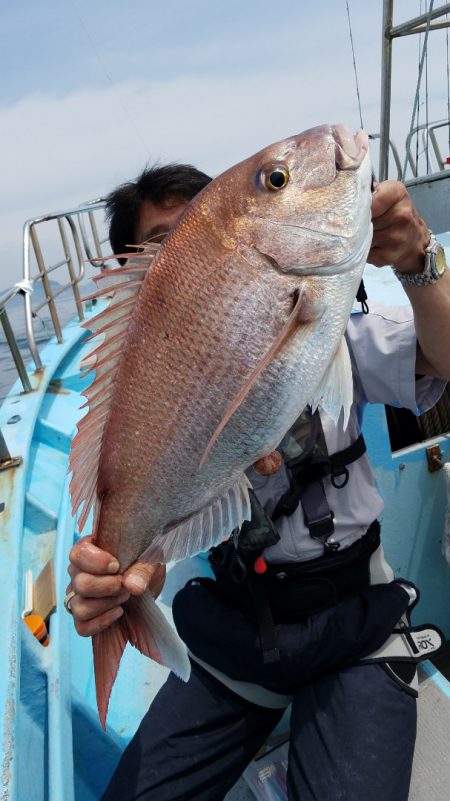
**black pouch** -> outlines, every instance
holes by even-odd
[[[297,622],[306,617],[328,608],[340,601],[367,590],[370,584],[370,557],[380,545],[380,524],[376,520],[370,527],[366,535],[342,551],[326,552],[323,556],[304,562],[268,563],[266,573],[257,576],[248,560],[245,566],[240,553],[231,542],[226,542],[219,552],[221,559],[214,553],[211,562],[217,580],[216,591],[231,604],[250,611],[255,607],[250,585],[246,578],[249,572],[253,586],[256,582],[266,596],[274,622]]]
[[[173,603],[173,619],[179,634],[193,654],[232,678],[256,683],[278,692],[291,693],[301,684],[333,669],[354,663],[379,648],[386,640],[408,607],[409,595],[398,583],[374,585],[358,595],[341,601],[329,608],[295,623],[279,623],[275,625],[275,635],[280,658],[277,662],[264,662],[257,620],[252,612],[233,605],[217,590],[216,582],[210,579],[194,579],[176,594]]]
[[[337,603],[367,590],[370,584],[370,558],[380,544],[380,524],[375,520],[366,535],[345,550],[328,553],[321,557],[305,562],[268,565],[267,572],[262,576],[265,591],[271,610],[275,622],[295,622],[304,617],[331,607]]]

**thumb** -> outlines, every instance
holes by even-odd
[[[123,575],[123,586],[133,595],[140,595],[150,588],[155,598],[160,592],[165,580],[165,575],[166,571],[165,566],[160,564],[150,565],[144,562],[137,561],[127,569]]]

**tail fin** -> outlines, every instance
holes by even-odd
[[[190,673],[190,664],[185,646],[159,608],[149,591],[140,596],[132,596],[124,606],[124,615],[107,629],[93,636],[94,663],[97,703],[102,728],[106,729],[106,720],[110,696],[117,674],[121,656],[128,641],[142,653],[160,664],[169,668],[184,681],[188,680]]]

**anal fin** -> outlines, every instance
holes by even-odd
[[[165,617],[149,591],[140,596],[131,596],[124,606],[124,615],[106,629],[93,636],[93,649],[97,704],[102,728],[106,730],[106,719],[111,693],[125,646],[129,642],[143,654],[170,669],[184,681],[188,680],[190,673],[190,664],[185,645]]]
[[[126,604],[123,619],[123,626],[126,627],[128,641],[143,654],[173,671],[182,680],[187,681],[190,674],[190,664],[186,647],[166,618],[150,592],[146,591],[143,595],[130,597]]]

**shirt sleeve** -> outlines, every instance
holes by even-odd
[[[440,397],[446,385],[444,380],[427,376],[416,379],[415,373],[416,347],[417,343],[412,309],[409,305],[390,307],[371,304],[369,314],[352,313],[347,330],[347,337],[352,361],[363,396],[369,403],[381,403],[406,408],[418,416],[435,404]]]

